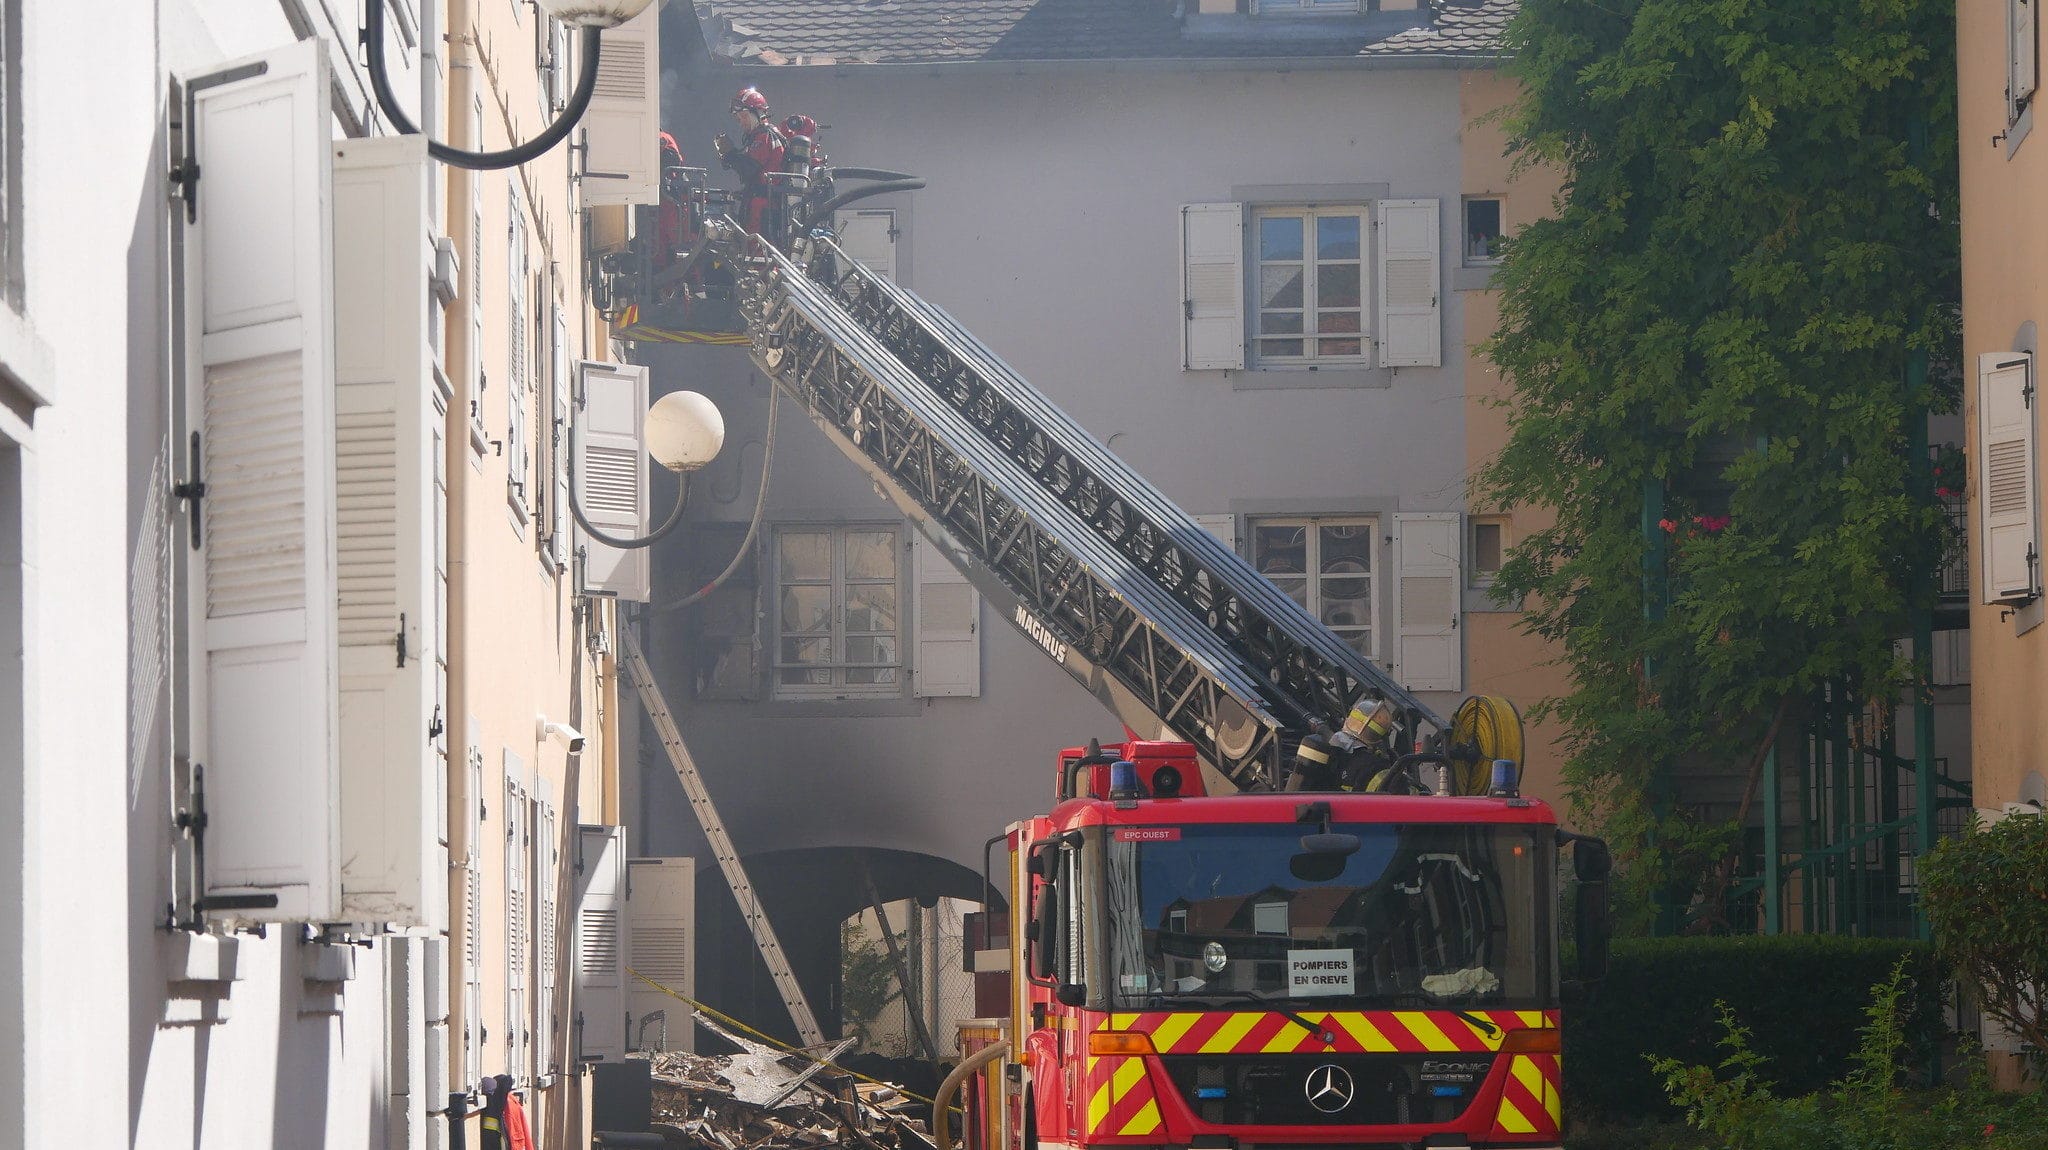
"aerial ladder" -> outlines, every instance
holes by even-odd
[[[754,362],[1010,622],[1140,737],[1191,742],[1202,762],[1239,790],[1356,788],[1481,793],[1495,759],[1522,760],[1521,718],[1504,698],[1468,698],[1448,721],[1347,644],[1096,439],[945,311],[851,259],[828,228],[835,209],[868,193],[923,185],[902,173],[842,169],[873,184],[840,192],[828,178],[792,194],[783,244],[752,235],[715,209],[732,201],[694,182],[700,237],[665,278],[674,283],[699,265],[717,268],[717,288],[701,294],[701,312],[745,339]],[[762,915],[748,919],[794,1018],[811,1015]],[[640,322],[629,276],[613,276],[601,293],[629,325]],[[696,776],[671,721],[662,736],[687,787]],[[691,802],[710,834],[717,816],[698,781]],[[635,682],[667,714],[643,662]],[[685,342],[724,342],[695,331]],[[1437,766],[1433,783],[1419,768]]]

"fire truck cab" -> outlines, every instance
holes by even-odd
[[[1553,1147],[1561,1144],[1558,927],[1560,845],[1570,840],[1579,870],[1583,969],[1604,959],[1605,845],[1561,833],[1548,805],[1510,793],[1479,797],[1338,792],[1207,793],[1191,745],[1135,740],[1093,758],[1076,748],[1062,755],[1060,800],[1048,814],[1012,825],[1007,833],[1010,971],[1009,1017],[966,1029],[966,1054],[1007,1037],[1011,1049],[970,1083],[965,1136],[971,1150],[1163,1145],[1221,1150],[1258,1146]]]

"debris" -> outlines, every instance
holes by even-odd
[[[843,1146],[869,1150],[929,1150],[931,1142],[921,1102],[895,1086],[861,1081],[829,1064],[852,1044],[848,1039],[823,1048],[787,1053],[727,1031],[701,1016],[696,1020],[739,1048],[737,1053],[718,1056],[659,1051],[648,1055],[653,1086],[653,1127],[670,1146],[692,1150],[809,1150],[814,1147]]]

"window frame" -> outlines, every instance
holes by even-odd
[[[1511,547],[1510,517],[1498,515],[1473,515],[1466,518],[1466,536],[1465,545],[1468,558],[1465,564],[1468,586],[1477,589],[1491,587],[1498,575],[1499,567],[1483,571],[1479,561],[1480,551],[1478,540],[1481,527],[1491,526],[1498,529],[1497,559],[1503,564]]]
[[[815,523],[791,522],[777,526],[770,537],[766,562],[770,596],[768,656],[769,699],[780,702],[892,699],[903,697],[909,688],[911,665],[907,655],[908,543],[901,523]],[[894,571],[895,613],[893,634],[896,657],[892,663],[848,663],[848,635],[845,620],[848,586],[885,586],[882,580],[848,580],[846,576],[846,541],[851,534],[890,534]],[[781,546],[785,536],[822,535],[831,540],[830,575],[824,580],[786,580],[782,571]],[[783,612],[784,590],[791,586],[827,586],[830,626],[823,632],[787,632]],[[833,658],[821,663],[792,663],[782,659],[783,641],[791,639],[825,638],[832,644]],[[893,682],[849,683],[845,673],[850,669],[894,669]],[[831,681],[823,684],[787,683],[782,673],[806,668],[828,670]],[[880,637],[889,633],[861,631],[856,637]]]
[[[1507,219],[1505,209],[1505,197],[1497,194],[1476,194],[1462,196],[1459,215],[1461,264],[1467,267],[1493,267],[1502,262],[1497,245],[1507,231]],[[1473,205],[1490,201],[1496,205],[1496,229],[1493,235],[1494,249],[1490,254],[1478,255],[1473,253],[1473,236],[1470,213]]]
[[[1247,370],[1363,369],[1373,367],[1378,334],[1373,327],[1376,312],[1373,289],[1375,215],[1372,202],[1340,203],[1249,203],[1245,257],[1247,268]],[[1268,219],[1297,219],[1302,221],[1302,295],[1300,308],[1276,309],[1265,307],[1262,272],[1266,266],[1293,266],[1297,261],[1264,259],[1260,225]],[[1316,250],[1314,221],[1326,218],[1356,218],[1360,242],[1356,258],[1323,261]],[[1352,307],[1325,308],[1318,297],[1320,267],[1348,265],[1358,268],[1358,300]],[[1314,320],[1323,312],[1356,312],[1359,323],[1357,332],[1313,332]],[[1301,333],[1263,331],[1267,312],[1298,312],[1303,319]],[[1357,340],[1356,354],[1309,354],[1309,346],[1324,340]],[[1294,356],[1268,354],[1266,344],[1290,341],[1300,342],[1304,353]]]
[[[1358,579],[1357,573],[1329,573],[1321,571],[1321,529],[1327,527],[1355,527],[1366,532],[1368,569],[1362,577],[1367,580],[1367,623],[1360,625],[1325,625],[1340,637],[1363,630],[1369,637],[1369,650],[1360,653],[1368,661],[1379,661],[1383,649],[1381,617],[1384,558],[1380,553],[1381,516],[1368,513],[1320,515],[1254,515],[1246,517],[1244,527],[1248,559],[1269,581],[1275,578],[1260,565],[1259,531],[1263,528],[1299,528],[1304,531],[1303,570],[1298,576],[1282,572],[1280,576],[1304,578],[1308,601],[1303,607],[1320,622],[1323,614],[1323,581],[1333,579]]]
[[[1293,17],[1358,16],[1364,9],[1363,0],[1252,0],[1251,11],[1254,16],[1281,17]]]
[[[18,0],[0,0],[0,303],[20,315],[25,311],[25,228],[23,224],[23,192],[22,185],[24,120],[21,113],[22,89],[22,3]]]

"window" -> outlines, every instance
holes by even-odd
[[[1498,246],[1502,231],[1502,200],[1497,197],[1467,197],[1464,202],[1464,225],[1463,258],[1467,265],[1480,265],[1498,262],[1499,256]]]
[[[2038,22],[2036,9],[2041,0],[2008,0],[2007,11],[2008,35],[2008,69],[2007,88],[2008,120],[2016,120],[2029,105],[2038,85]]]
[[[1361,0],[1253,0],[1253,11],[1260,15],[1357,14],[1361,9]]]
[[[1475,518],[1470,521],[1471,534],[1468,547],[1470,580],[1472,587],[1484,587],[1490,585],[1499,572],[1507,542],[1507,526],[1504,518]]]
[[[1254,906],[1254,934],[1261,935],[1285,936],[1289,933],[1288,904],[1284,900],[1258,901]]]
[[[1257,356],[1268,365],[1337,363],[1354,364],[1363,362],[1368,341],[1364,324],[1363,271],[1364,207],[1260,209],[1255,214],[1255,235],[1257,311],[1255,325]]]
[[[777,698],[817,698],[898,695],[902,689],[900,602],[901,535],[897,528],[864,526],[828,529],[792,528],[777,532],[774,545],[777,597],[774,687]]]
[[[1252,561],[1258,570],[1367,659],[1376,658],[1375,627],[1377,597],[1372,558],[1377,521],[1371,518],[1293,518],[1285,519],[1257,519],[1252,522]]]

